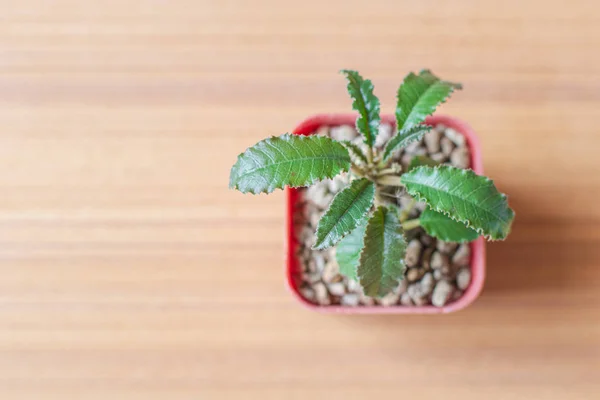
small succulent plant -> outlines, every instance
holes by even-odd
[[[514,213],[508,205],[506,196],[498,191],[490,179],[468,170],[438,164],[427,157],[416,157],[406,170],[391,160],[394,153],[423,137],[432,127],[425,124],[425,118],[462,85],[442,80],[427,70],[407,75],[397,92],[396,121],[395,134],[380,148],[375,145],[380,123],[380,103],[373,91],[373,84],[354,70],[341,70],[348,82],[347,89],[352,99],[352,107],[358,113],[356,127],[364,141],[359,145],[322,136],[303,136],[287,134],[262,140],[239,155],[237,161],[231,170],[229,186],[245,193],[267,193],[286,187],[304,187],[346,172],[350,173],[350,183],[335,196],[318,224],[314,249],[324,249],[336,245],[336,257],[342,274],[360,283],[366,296],[382,297],[398,286],[405,273],[406,231],[420,227],[430,235],[445,241],[465,243],[482,236],[490,240],[504,240],[509,233]],[[401,189],[414,198],[413,203],[401,210],[384,199],[391,187]],[[427,208],[415,219],[407,219],[416,201],[426,202]]]

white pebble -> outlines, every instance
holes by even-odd
[[[442,307],[447,303],[450,298],[454,289],[450,283],[444,280],[440,280],[436,285],[433,291],[432,298],[432,304],[437,307]]]
[[[341,141],[347,140],[351,141],[353,139],[357,136],[357,133],[353,126],[347,125],[342,125],[340,126],[332,127],[330,130],[330,137],[336,140]]]
[[[471,281],[471,272],[469,268],[462,268],[458,271],[456,279],[457,283],[457,287],[462,290],[466,290],[469,285]]]

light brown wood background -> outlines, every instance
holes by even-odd
[[[0,2],[0,399],[360,399],[371,398],[436,399],[600,399],[600,5],[596,0],[412,1],[223,1],[24,0]],[[392,111],[395,89],[406,72],[426,67],[465,86],[442,111],[469,121],[482,138],[486,170],[509,195],[518,217],[509,241],[488,246],[488,280],[481,298],[467,310],[448,316],[326,316],[304,311],[283,287],[283,195],[247,196],[227,190],[228,172],[238,153],[264,136],[283,133],[312,113],[349,111],[350,104],[339,68],[356,68],[373,80],[386,112]]]

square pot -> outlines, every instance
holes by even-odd
[[[295,206],[299,200],[299,190],[292,188],[287,188],[287,213],[286,228],[287,232],[286,253],[286,269],[287,283],[292,293],[302,305],[312,310],[321,312],[332,313],[367,314],[425,314],[450,313],[464,308],[473,302],[482,290],[485,274],[485,240],[481,237],[470,243],[471,249],[470,263],[471,273],[471,283],[460,298],[442,307],[429,306],[403,306],[399,305],[389,306],[350,306],[338,305],[324,306],[313,304],[302,296],[298,289],[301,271],[300,263],[296,255],[296,250],[298,243],[294,226],[294,214]],[[426,123],[432,125],[442,124],[457,131],[465,137],[471,156],[471,169],[479,175],[483,174],[483,170],[480,145],[477,137],[471,128],[465,123],[451,116],[434,115],[426,119]],[[308,118],[297,126],[293,133],[300,135],[309,135],[314,133],[322,126],[354,125],[356,120],[356,114],[323,114]],[[387,115],[382,117],[382,122],[395,125],[395,116]]]

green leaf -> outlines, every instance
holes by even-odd
[[[354,181],[347,187],[341,191],[335,196],[327,210],[320,220],[316,232],[316,241],[312,249],[322,249],[330,247],[335,244],[354,229],[372,206],[375,192],[375,184],[371,181],[365,178],[361,178]]]
[[[341,142],[346,148],[352,156],[366,164],[368,163],[366,157],[358,145],[355,144],[350,141],[341,141]]]
[[[411,72],[405,78],[397,93],[397,105],[396,114],[397,130],[402,131],[423,122],[427,116],[433,113],[439,104],[443,103],[451,94],[454,90],[463,88],[460,84],[440,80],[428,70],[423,70],[417,75]]]
[[[356,121],[357,130],[364,136],[364,142],[371,147],[374,145],[378,132],[380,121],[379,110],[380,112],[380,104],[379,99],[373,94],[373,85],[371,81],[367,79],[363,79],[357,71],[347,70],[339,71],[344,74],[348,82],[347,90],[353,101],[352,105],[353,109],[357,111],[359,115]]]
[[[360,255],[360,259],[357,271],[357,275],[366,296],[384,296],[397,287],[405,272],[404,260],[406,247],[402,229],[396,213],[380,205],[368,221],[364,241],[364,247]]]
[[[408,167],[406,172],[407,172],[419,166],[427,166],[434,167],[438,165],[440,165],[440,163],[426,156],[415,156],[411,161]]]
[[[404,184],[408,193],[419,200],[424,201],[434,210],[442,213],[457,221],[461,222],[487,238],[493,240],[505,239],[509,232],[514,214],[508,205],[506,196],[498,192],[494,184],[489,178],[477,175],[471,170],[465,170],[449,166],[442,165],[434,168],[423,166],[414,169],[401,176],[401,183]]]
[[[384,161],[386,161],[392,156],[394,152],[401,149],[405,147],[410,143],[419,140],[428,132],[433,128],[427,125],[423,125],[419,124],[403,130],[399,132],[393,137],[389,141],[386,146],[384,150]]]
[[[286,134],[278,137],[272,137],[259,142],[238,156],[238,160],[231,169],[229,187],[234,188],[244,193],[269,193],[276,189],[286,186],[295,187],[308,186],[320,180],[331,178],[338,174],[349,170],[351,162],[348,152],[341,144],[329,138],[321,136],[306,136]]]
[[[338,263],[340,273],[348,278],[357,282],[357,269],[359,262],[361,252],[364,246],[364,238],[367,220],[363,218],[363,221],[350,233],[341,240],[336,247],[336,259]]]
[[[473,241],[479,237],[479,233],[460,222],[456,221],[445,215],[428,208],[427,208],[420,214],[420,224],[428,234],[444,241],[461,243]]]

